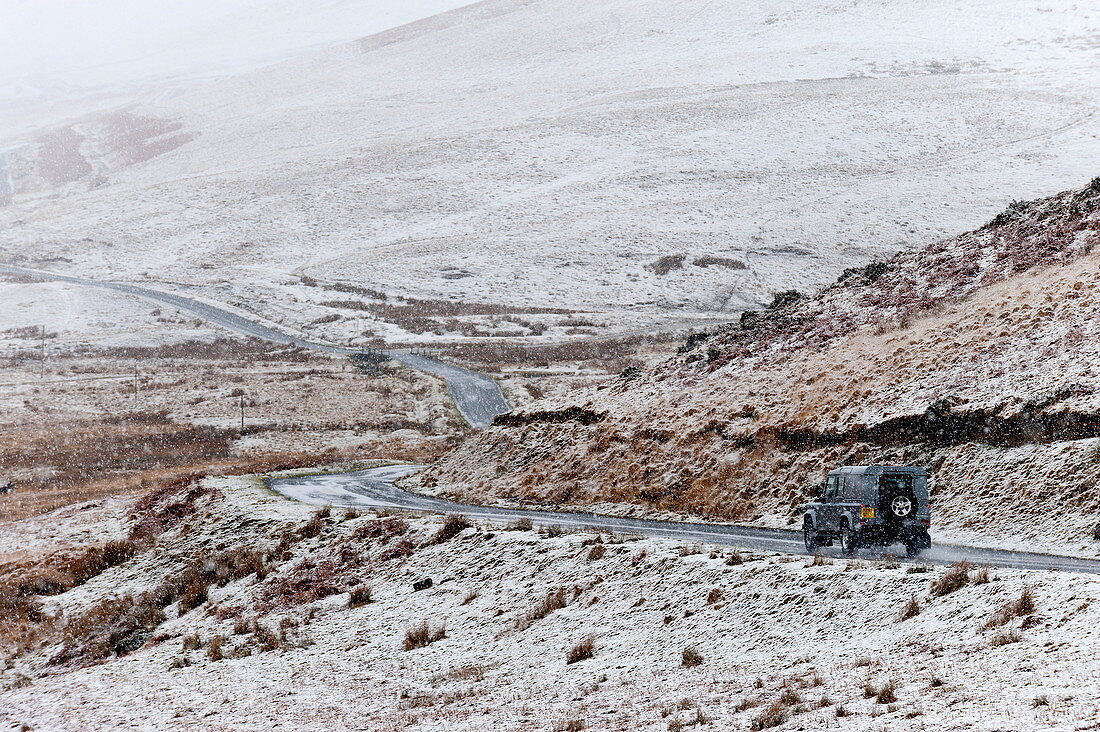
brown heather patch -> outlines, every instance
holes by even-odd
[[[682,652],[682,666],[690,668],[698,666],[702,664],[704,660],[702,655],[695,646],[686,646]]]
[[[310,361],[313,355],[310,351],[297,347],[277,345],[254,338],[217,338],[211,341],[190,340],[154,346],[124,346],[95,350],[95,354],[106,358],[144,360],[159,359],[213,360],[260,362],[283,362],[300,363]]]
[[[410,556],[415,550],[415,545],[406,535],[409,529],[407,522],[398,517],[387,517],[368,521],[357,527],[350,536],[334,545],[325,557],[306,557],[288,571],[269,581],[262,588],[255,603],[258,611],[263,613],[304,604],[343,592],[370,592],[368,581],[371,568],[377,564]],[[328,517],[323,508],[297,529],[289,530],[273,553],[274,557],[280,555],[292,544],[315,535]]]
[[[99,601],[86,610],[67,619],[63,627],[62,636],[66,640],[63,649],[50,660],[53,665],[82,665],[102,660],[111,656],[121,656],[138,649],[152,636],[152,632],[165,618],[163,611],[150,595],[109,597]]]
[[[137,543],[127,540],[112,540],[99,545],[70,548],[56,552],[39,561],[24,564],[12,563],[0,567],[0,584],[17,598],[28,598],[34,595],[56,595],[83,584],[109,568],[122,564],[134,556],[140,547]]]
[[[48,478],[21,482],[26,488],[37,489],[61,486],[68,487],[91,482],[105,473],[126,473],[215,461],[230,456],[230,442],[237,437],[236,431],[206,427],[176,425],[157,413],[137,413],[116,422],[79,422],[50,427],[25,426],[0,430],[0,464],[9,469],[25,469],[46,466],[53,468]]]
[[[384,539],[389,539],[406,534],[409,529],[409,525],[404,519],[392,516],[367,521],[358,526],[352,533],[351,538],[358,541]]]

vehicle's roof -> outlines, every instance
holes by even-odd
[[[872,474],[878,474],[886,472],[902,472],[926,475],[927,471],[924,467],[916,466],[886,466],[867,465],[863,466],[847,466],[830,471],[830,474],[855,475]]]

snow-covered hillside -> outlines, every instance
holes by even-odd
[[[896,730],[1063,731],[1093,729],[1098,722],[1096,683],[1100,581],[1090,575],[910,565],[733,552],[657,539],[468,526],[450,519],[314,513],[242,479],[213,478],[129,501],[77,506],[7,525],[0,552],[18,552],[0,571],[0,588],[9,604],[9,633],[0,635],[1,721],[12,728],[75,730],[111,728],[245,730],[606,730]],[[76,579],[63,573],[66,566],[85,569]],[[32,588],[35,594],[11,598],[16,588]],[[116,538],[102,549],[90,536]],[[590,657],[577,652],[591,638]],[[109,551],[106,567],[91,564]]]
[[[887,262],[852,269],[825,290],[803,300],[778,298],[770,308],[686,343],[678,356],[645,373],[639,372],[517,409],[443,458],[420,480],[434,491],[483,502],[487,497],[645,513],[663,509],[727,520],[799,526],[798,507],[833,466],[868,464],[917,464],[933,469],[934,536],[1017,549],[1025,543],[1064,553],[1099,554],[1100,406],[1097,304],[1100,294],[1100,180],[1084,187],[1031,203],[1018,202],[978,230],[898,255]]]
[[[611,327],[636,328],[671,317],[729,313],[769,299],[773,291],[822,285],[848,266],[977,226],[1014,198],[1048,194],[1095,174],[1089,168],[1100,152],[1096,50],[1100,17],[1080,4],[1019,2],[753,3],[489,0],[259,71],[146,96],[123,112],[93,112],[71,123],[37,130],[21,115],[0,143],[28,143],[11,154],[16,195],[0,213],[0,257],[32,263],[63,256],[65,269],[90,274],[176,280],[228,299],[294,300],[299,274],[429,298],[572,308],[609,314]]]

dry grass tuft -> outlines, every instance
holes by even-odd
[[[878,690],[875,696],[876,703],[883,704],[891,704],[897,701],[895,682],[891,679],[885,682]]]
[[[1014,629],[1007,629],[999,632],[991,639],[990,644],[993,647],[997,647],[1018,642],[1022,639],[1020,632]]]
[[[1029,587],[1025,587],[1020,595],[1016,600],[1006,603],[983,624],[982,632],[1005,625],[1016,618],[1033,615],[1037,610],[1032,592]]]
[[[968,581],[970,565],[965,560],[952,565],[937,579],[932,582],[930,589],[933,596],[938,597],[943,597],[964,587]]]
[[[750,726],[751,730],[758,731],[777,727],[785,723],[788,717],[787,706],[777,700],[760,712],[756,717],[752,719]]]
[[[454,667],[445,672],[435,675],[430,679],[433,684],[456,681],[473,681],[478,682],[483,681],[491,667],[484,665],[466,664],[460,666]]]
[[[569,597],[567,588],[557,588],[549,591],[543,599],[516,622],[516,629],[521,631],[527,629],[534,623],[544,618],[550,614],[567,606]]]
[[[555,732],[579,732],[582,730],[586,729],[586,722],[582,719],[571,719],[558,723],[554,728]]]
[[[1013,612],[1017,617],[1021,617],[1035,613],[1037,609],[1030,587],[1025,586],[1020,596],[1013,605]]]
[[[988,565],[982,565],[975,570],[969,579],[972,585],[982,585],[991,582],[992,578],[991,570]]]
[[[586,557],[587,561],[595,561],[600,559],[606,554],[606,548],[604,544],[595,544],[590,547]]]
[[[373,602],[372,593],[372,586],[366,582],[353,588],[349,594],[349,608],[356,608]]]
[[[330,515],[331,511],[326,507],[315,512],[308,521],[299,528],[297,534],[300,539],[308,539],[316,537],[321,533],[325,526],[325,519]]]
[[[437,545],[448,541],[456,536],[464,530],[472,526],[472,524],[467,517],[459,514],[448,514],[445,518],[443,524],[429,542],[430,545]]]
[[[585,660],[593,658],[595,651],[595,638],[592,636],[588,636],[575,644],[569,649],[566,655],[566,664],[573,664]]]
[[[780,702],[787,706],[792,706],[801,703],[802,701],[801,695],[795,690],[791,688],[785,688],[779,698]]]
[[[444,624],[436,628],[432,629],[427,621],[421,621],[410,626],[406,629],[403,644],[404,650],[408,651],[417,648],[425,647],[447,636]]]
[[[704,660],[702,655],[695,646],[686,646],[682,652],[682,666],[689,668],[697,667],[702,664]]]
[[[504,530],[509,531],[529,531],[533,528],[533,524],[530,518],[526,517],[521,517],[504,526]]]
[[[903,622],[917,616],[921,610],[917,597],[913,596],[907,602],[898,615],[898,621]]]
[[[218,634],[213,637],[210,642],[207,649],[207,657],[212,661],[217,661],[221,660],[225,657],[223,649],[225,638],[223,635]]]

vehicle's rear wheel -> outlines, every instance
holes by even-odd
[[[916,557],[924,550],[931,546],[931,541],[930,536],[926,533],[920,533],[909,537],[905,543],[907,557]]]
[[[847,519],[843,519],[840,528],[840,542],[843,553],[850,556],[855,554],[858,550],[860,543],[860,538],[858,532],[852,528]]]
[[[816,553],[819,547],[816,534],[811,520],[807,516],[804,520],[803,530],[805,549],[808,554],[812,555]]]

